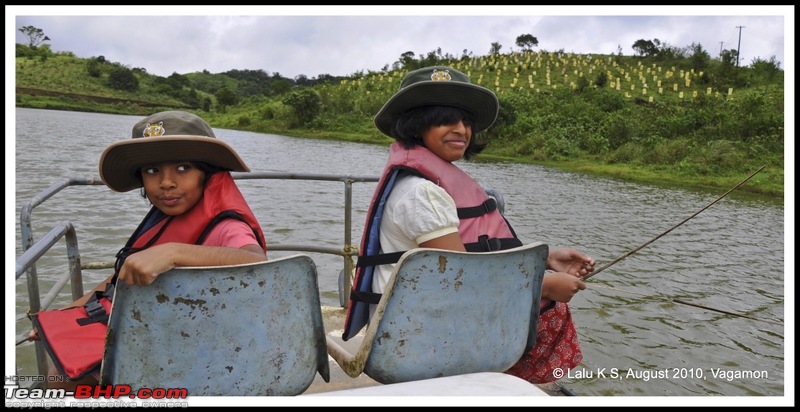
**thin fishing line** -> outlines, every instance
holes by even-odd
[[[710,203],[698,211],[672,227],[646,242],[583,277],[583,280],[590,278],[640,250],[685,223],[713,205],[738,188],[748,181],[767,166],[763,165],[739,183]],[[783,326],[783,323],[766,319],[758,318],[733,312],[684,301],[675,299],[661,295],[655,295],[671,302],[705,309],[721,313],[750,319]],[[647,295],[629,291],[608,287],[605,288],[648,297],[652,297],[654,295]],[[598,285],[592,285],[601,288],[604,286]]]
[[[651,294],[646,294],[596,284],[593,284],[592,287],[605,289],[633,294],[653,299],[659,299],[671,302],[673,303],[686,305],[709,310],[716,312],[725,314],[749,319],[768,323],[780,326],[785,326],[782,322],[761,318],[754,317],[752,316],[720,309],[676,299],[666,296],[658,294],[655,295]]]

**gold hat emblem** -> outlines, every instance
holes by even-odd
[[[162,136],[166,134],[166,131],[163,124],[163,121],[159,121],[158,123],[148,123],[145,127],[143,131],[143,137],[151,137]]]
[[[431,76],[431,80],[434,81],[449,81],[451,80],[451,76],[449,72],[449,70],[437,70],[435,68]]]

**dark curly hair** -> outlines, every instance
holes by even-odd
[[[418,145],[424,146],[423,135],[429,128],[437,126],[454,124],[462,120],[466,126],[474,129],[474,119],[470,113],[460,108],[445,106],[421,106],[397,116],[391,132],[392,136],[408,150]],[[468,160],[474,155],[482,152],[488,143],[478,143],[476,137],[477,133],[473,133],[463,158]]]

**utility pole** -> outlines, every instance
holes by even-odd
[[[737,48],[737,59],[736,66],[739,67],[740,56],[741,36],[741,29],[745,27],[746,26],[736,26],[739,30],[739,42]]]
[[[721,59],[723,48],[723,44],[725,43],[721,41],[720,44],[720,49],[719,56]]]

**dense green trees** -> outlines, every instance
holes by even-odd
[[[219,105],[221,110],[225,110],[225,108],[235,105],[239,100],[238,95],[227,87],[223,87],[216,92],[215,96]]]

